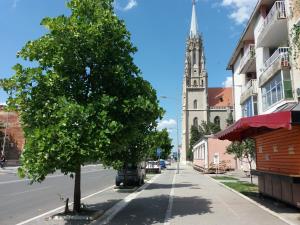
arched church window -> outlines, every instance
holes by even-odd
[[[217,115],[214,119],[214,123],[220,127],[220,117],[218,116]]]
[[[198,118],[196,116],[193,120],[193,125],[197,127],[198,127]]]
[[[201,85],[203,88],[204,84],[203,80],[201,80],[201,81]]]
[[[197,86],[197,82],[198,81],[194,80],[194,86]]]
[[[194,104],[192,105],[194,105],[194,109],[197,109],[197,100],[194,100]]]

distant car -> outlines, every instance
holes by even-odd
[[[171,165],[171,164],[170,160],[166,160],[165,163],[167,166]]]
[[[117,172],[115,184],[117,185],[115,186],[120,186],[120,185],[122,182],[124,186],[139,186],[143,184],[144,184],[145,174],[146,174],[145,167],[145,163],[139,163],[138,165],[128,164],[125,166],[120,170]],[[125,178],[126,176],[126,180],[125,182]]]
[[[148,161],[146,165],[146,173],[161,173],[161,168],[158,161]]]
[[[166,169],[166,165],[165,160],[161,160],[163,159],[159,160],[160,167],[163,169]]]

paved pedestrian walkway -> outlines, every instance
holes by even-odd
[[[286,223],[243,198],[218,184],[209,177],[201,174],[186,166],[182,167],[179,174],[175,174],[175,170],[171,170],[167,171],[159,177],[134,199],[111,220],[104,224],[117,225],[187,225],[220,225],[224,224],[237,225],[286,225]],[[99,220],[96,224],[103,224],[103,221]]]

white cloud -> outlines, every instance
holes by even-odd
[[[127,4],[123,9],[125,11],[126,11],[130,10],[138,5],[137,1],[135,0],[129,0]]]
[[[229,7],[231,10],[231,12],[229,16],[232,19],[238,24],[244,24],[249,18],[253,10],[253,9],[257,2],[257,0],[222,0],[221,5],[221,6],[225,7]]]
[[[163,120],[158,123],[158,130],[162,130],[166,128],[169,132],[173,129],[175,129],[177,124],[176,121],[177,120],[171,119],[167,120]]]
[[[232,78],[231,76],[227,77],[226,76],[226,80],[221,84],[225,87],[232,87],[233,83]]]

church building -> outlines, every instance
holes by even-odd
[[[186,45],[185,63],[182,94],[182,146],[180,154],[180,161],[185,162],[186,160],[187,152],[189,148],[190,137],[190,133],[192,125],[198,126],[201,125],[202,121],[208,122],[209,121],[219,125],[222,130],[227,127],[227,120],[232,112],[233,108],[232,99],[232,88],[224,88],[220,87],[208,88],[208,74],[206,70],[204,49],[202,36],[199,34],[196,12],[196,5],[195,0],[193,0],[192,11],[191,25],[189,34]]]

